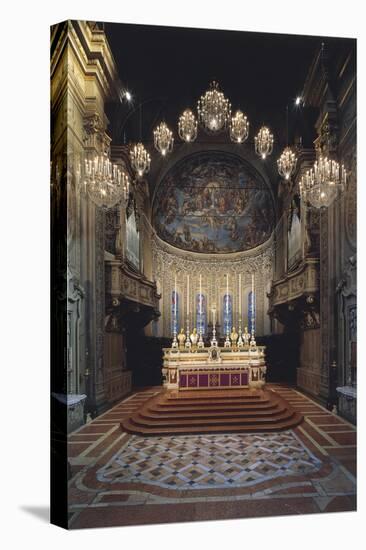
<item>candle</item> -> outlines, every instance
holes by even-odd
[[[252,331],[254,331],[254,322],[255,318],[254,305],[254,274],[252,274]]]
[[[239,318],[241,318],[241,274],[239,274]]]
[[[226,315],[227,313],[226,320],[226,331],[228,334],[229,330],[229,276],[227,273],[227,277],[226,294]]]
[[[175,281],[174,294],[174,298],[175,302],[174,303],[175,319],[176,321],[177,309],[177,278],[175,274]]]
[[[228,315],[229,309],[229,299],[228,301],[229,295],[229,276],[227,273],[227,277],[226,294],[226,311]]]
[[[189,275],[187,275],[187,319],[189,315]]]
[[[200,322],[201,324],[202,308],[202,278],[200,273],[200,311],[199,309],[200,313]]]

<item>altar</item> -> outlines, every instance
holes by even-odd
[[[174,348],[163,348],[163,384],[166,389],[173,389],[181,391],[188,390],[195,390],[255,388],[263,388],[265,384],[266,367],[265,360],[265,346],[259,346],[235,349],[226,347],[213,346],[195,350],[187,349],[181,350]]]

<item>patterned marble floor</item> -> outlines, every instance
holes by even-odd
[[[134,394],[69,436],[69,453],[72,475],[69,485],[69,528],[77,528],[216,519],[253,517],[356,510],[356,428],[336,415],[331,413],[297,390],[282,385],[272,385],[274,389],[305,417],[304,422],[295,429],[275,434],[236,434],[146,437],[135,436],[123,432],[120,426],[121,419],[135,411],[148,399],[157,394],[160,388],[151,388]]]
[[[168,488],[191,489],[238,487],[250,486],[276,477],[310,473],[316,471],[322,463],[305,447],[292,431],[273,434],[223,434],[217,435],[146,437],[132,436],[124,448],[117,452],[107,464],[97,472],[97,479],[102,482],[117,483],[129,482],[136,483],[146,483]]]

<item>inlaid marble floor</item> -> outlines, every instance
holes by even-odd
[[[144,437],[132,436],[124,448],[117,452],[107,464],[96,473],[99,481],[113,484],[126,482],[150,484],[168,488],[187,489],[238,487],[250,486],[276,477],[310,473],[316,471],[322,463],[305,447],[292,431],[273,434],[241,434],[197,435],[153,437]]]
[[[325,409],[295,389],[279,385],[271,385],[274,389],[305,417],[304,422],[292,430],[270,434],[222,434],[152,437],[141,437],[124,433],[120,426],[121,419],[138,409],[148,399],[157,394],[160,388],[150,388],[134,394],[69,436],[68,450],[73,478],[69,481],[69,527],[77,528],[216,519],[237,518],[356,510],[356,428],[346,421]]]

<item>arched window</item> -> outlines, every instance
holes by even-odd
[[[136,269],[140,269],[139,246],[139,233],[137,229],[135,211],[133,207],[131,212],[127,219],[126,226],[126,254],[127,258],[132,264]]]
[[[202,327],[202,334],[204,335],[206,334],[207,322],[207,315],[206,298],[204,294],[197,294],[196,297],[196,308],[197,330],[199,334]],[[202,306],[201,303],[201,299],[202,301]]]
[[[174,332],[174,323],[176,319],[176,330],[178,333],[179,313],[179,293],[174,290],[172,291],[171,308],[171,331]]]
[[[256,307],[256,297],[255,293],[253,294],[251,290],[248,295],[248,330],[250,334],[252,330],[253,327],[255,332]],[[254,323],[252,327],[252,322]]]
[[[225,294],[223,297],[223,320],[222,333],[225,334],[228,332],[230,333],[232,328],[232,296],[229,294]]]

